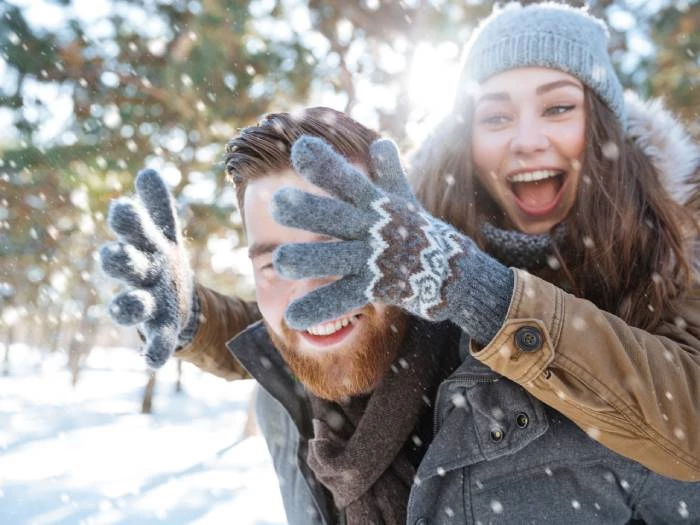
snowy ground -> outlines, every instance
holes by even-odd
[[[245,525],[277,525],[285,522],[278,486],[264,442],[259,435],[239,442],[246,418],[248,399],[253,385],[251,381],[228,382],[203,374],[189,365],[184,371],[184,392],[175,394],[175,365],[170,363],[158,374],[153,416],[140,415],[140,404],[146,377],[140,357],[131,349],[94,350],[76,389],[72,389],[63,354],[41,359],[38,353],[26,348],[13,347],[11,375],[0,378],[0,523],[8,525],[148,524]]]

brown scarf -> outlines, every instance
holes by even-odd
[[[415,469],[407,454],[405,445],[414,432],[420,417],[429,406],[439,379],[442,349],[435,338],[428,339],[424,329],[413,327],[408,330],[402,353],[371,395],[351,399],[348,403],[338,404],[312,397],[314,438],[309,441],[308,463],[318,479],[331,493],[336,507],[345,512],[347,525],[405,525],[408,499],[415,474]]]

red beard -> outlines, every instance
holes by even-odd
[[[364,326],[355,328],[363,330],[347,345],[332,351],[315,353],[301,352],[297,349],[300,335],[283,321],[281,336],[277,334],[265,323],[273,343],[294,374],[310,392],[323,399],[334,401],[343,401],[349,397],[367,393],[374,389],[398,354],[403,340],[407,323],[407,314],[399,308],[389,307],[381,317],[370,303],[361,313],[365,318]]]

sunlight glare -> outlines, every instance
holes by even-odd
[[[413,142],[420,142],[429,130],[430,125],[449,112],[453,102],[459,71],[459,47],[453,42],[444,42],[438,45],[426,43],[418,44],[410,66],[408,90],[411,106],[411,111],[407,131]]]

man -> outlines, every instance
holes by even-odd
[[[145,341],[144,355],[151,366],[160,366],[177,347],[176,356],[229,380],[250,373],[263,386],[257,397],[258,418],[277,469],[289,523],[336,523],[342,514],[350,523],[405,523],[409,492],[415,477],[415,470],[431,437],[432,403],[438,383],[457,363],[457,329],[418,320],[399,308],[376,302],[362,305],[342,317],[301,330],[290,328],[283,315],[291,302],[335,279],[284,280],[273,268],[273,253],[281,244],[332,241],[330,237],[284,226],[272,219],[271,198],[279,188],[297,188],[323,198],[324,192],[296,174],[290,162],[290,150],[296,138],[310,134],[324,139],[365,174],[372,176],[370,145],[379,138],[376,133],[333,110],[312,107],[301,115],[271,114],[260,125],[247,128],[227,146],[227,171],[233,176],[249,244],[262,322],[252,325],[226,346],[225,342],[258,317],[254,306],[193,284],[171,197],[159,176],[150,170],[140,173],[136,183],[139,199],[119,199],[110,208],[110,223],[121,239],[101,248],[104,270],[134,286],[114,299],[109,311],[121,324],[138,324]]]
[[[242,365],[262,386],[256,403],[260,424],[275,464],[289,522],[295,524],[425,523],[522,522],[626,523],[634,516],[663,520],[687,511],[688,502],[697,502],[697,486],[663,478],[601,446],[566,418],[528,394],[524,388],[491,370],[468,352],[468,341],[452,323],[431,323],[417,316],[455,321],[466,333],[491,333],[503,324],[513,284],[490,259],[481,257],[468,240],[423,213],[406,188],[392,152],[375,134],[340,113],[316,108],[299,115],[268,115],[259,125],[244,129],[226,148],[227,171],[234,179],[248,237],[262,322],[252,324],[225,347],[223,343],[257,315],[252,306],[193,285],[187,267],[170,196],[155,172],[142,173],[136,182],[141,202],[123,200],[111,208],[110,223],[122,239],[101,251],[106,271],[135,285],[113,302],[112,315],[123,324],[140,324],[148,362],[161,365],[177,347],[176,355],[227,378],[243,373]],[[509,319],[514,336],[503,340],[499,357],[526,360],[549,344],[531,318]],[[315,260],[331,261],[343,277],[315,264]],[[523,305],[547,299],[518,292]],[[334,218],[319,224],[314,209]],[[359,239],[369,223],[372,239]],[[325,318],[321,323],[308,323],[316,315]],[[382,283],[385,275],[400,276]]]

